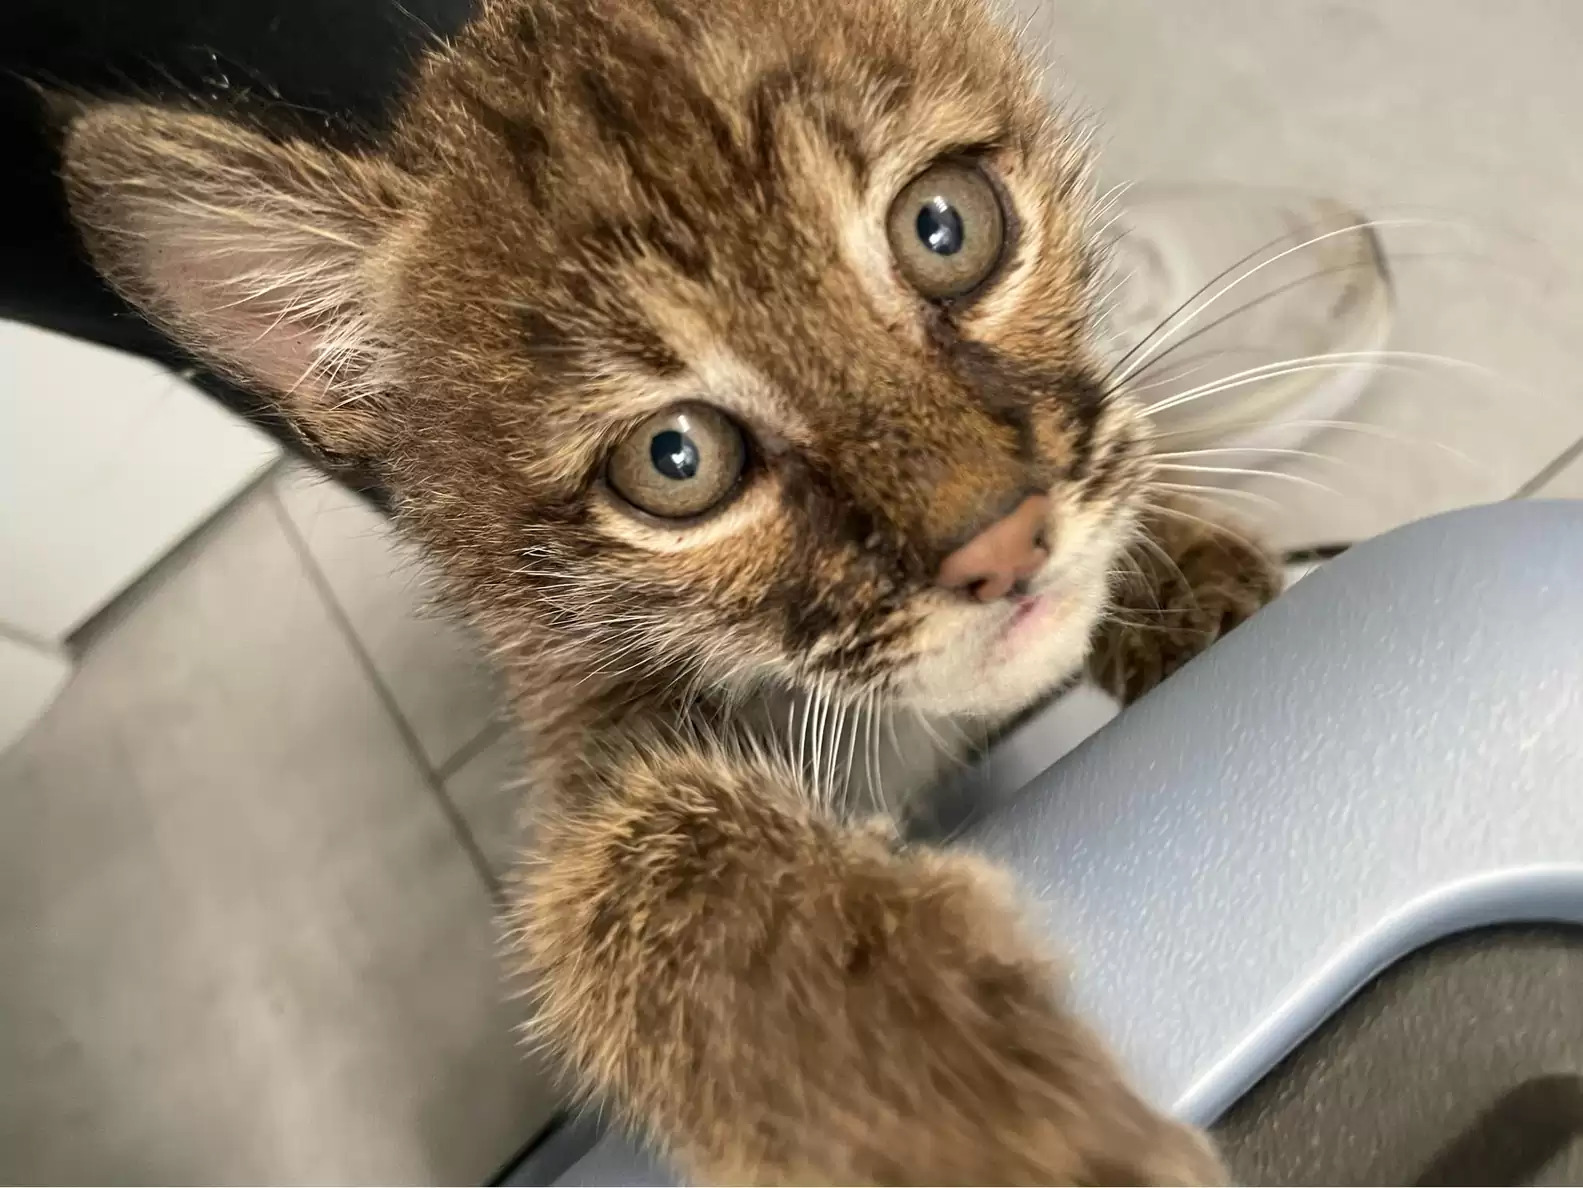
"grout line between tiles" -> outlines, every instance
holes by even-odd
[[[73,656],[80,657],[117,624],[148,599],[151,591],[160,589],[169,576],[184,569],[195,555],[238,514],[245,505],[262,491],[273,490],[273,483],[282,468],[280,459],[276,459],[262,468],[210,514],[169,545],[156,560],[70,632],[60,646]]]
[[[1531,497],[1540,491],[1583,454],[1583,437],[1581,437],[1539,470],[1537,474],[1520,486],[1509,498],[1514,499],[1522,499]]]
[[[498,718],[485,724],[475,735],[460,746],[445,760],[436,766],[435,775],[443,782],[447,782],[471,761],[508,732],[511,723]]]
[[[500,887],[467,822],[446,792],[439,772],[426,756],[420,743],[346,613],[287,513],[276,489],[271,485],[267,495],[276,517],[314,587],[391,719],[410,757],[423,775],[433,797],[492,901],[499,903]]]

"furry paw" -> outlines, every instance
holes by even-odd
[[[1230,1183],[1230,1176],[1208,1137],[1200,1131],[1153,1112],[1121,1086],[1116,1087],[1124,1097],[1096,1105],[1093,1115],[1078,1134],[1069,1164],[1058,1160],[1040,1169],[1041,1174],[1058,1178],[1026,1182],[1052,1182],[1095,1185],[1221,1185]]]
[[[1088,669],[1098,684],[1126,704],[1134,701],[1273,599],[1283,588],[1282,570],[1275,556],[1234,529],[1197,518],[1166,513],[1151,520],[1128,556],[1128,571],[1117,587],[1110,614],[1095,638]]]

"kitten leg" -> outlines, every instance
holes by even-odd
[[[1199,511],[1164,509],[1145,519],[1139,538],[1129,550],[1113,596],[1111,612],[1096,633],[1088,667],[1096,682],[1123,702],[1131,703],[1271,600],[1282,588],[1282,572],[1277,558],[1234,528],[1201,518]]]
[[[1127,1088],[1110,1057],[1061,1002],[1053,969],[1021,935],[995,872],[971,856],[900,847],[868,828],[847,828],[813,812],[788,771],[764,761],[660,748],[590,776],[571,808],[540,825],[540,856],[515,891],[514,916],[525,967],[538,988],[542,1037],[567,1057],[583,1084],[643,1129],[698,1183],[1184,1184],[1217,1181],[1224,1174],[1202,1137],[1154,1112]]]

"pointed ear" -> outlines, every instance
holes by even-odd
[[[411,179],[382,159],[344,154],[298,141],[280,141],[221,118],[136,104],[116,103],[84,107],[71,119],[64,141],[64,176],[73,214],[97,267],[121,293],[195,353],[273,399],[309,440],[339,454],[378,455],[383,437],[380,340],[374,315],[380,252],[410,195]]]

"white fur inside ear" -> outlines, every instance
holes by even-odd
[[[336,391],[337,383],[355,385],[372,346],[366,316],[359,312],[365,299],[358,275],[361,253],[340,244],[316,242],[311,230],[233,216],[243,213],[190,202],[151,210],[141,229],[143,272],[149,284],[165,295],[174,325],[195,335],[226,363],[291,402],[344,399],[349,393]]]
[[[67,138],[65,175],[73,209],[97,265],[121,292],[197,353],[246,382],[277,397],[284,411],[320,435],[337,420],[333,412],[366,393],[380,351],[372,316],[372,257],[397,216],[406,182],[388,163],[294,141],[283,142],[215,117],[128,104],[91,108],[73,122]]]

